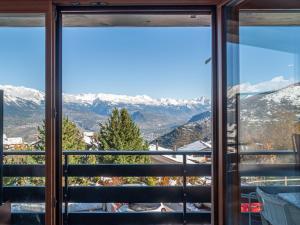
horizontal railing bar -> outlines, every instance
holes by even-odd
[[[7,201],[11,202],[20,203],[38,203],[45,202],[45,187],[43,186],[4,186],[3,189],[3,197],[5,202]]]
[[[207,156],[211,155],[211,150],[199,151],[145,151],[120,151],[112,150],[108,151],[98,150],[90,150],[86,151],[80,150],[66,150],[62,152],[65,155],[190,155]],[[239,155],[243,156],[244,155],[289,155],[294,154],[296,153],[292,150],[250,150],[252,151],[243,152],[239,152]],[[3,152],[4,156],[21,155],[45,155],[45,151],[36,150],[24,151],[8,150],[10,151],[5,151]],[[236,153],[231,153],[234,154]]]
[[[86,225],[88,220],[89,225],[140,225],[175,224],[184,224],[182,213],[180,212],[169,212],[163,213],[157,212],[146,213],[141,213],[68,213],[68,224],[77,225]],[[186,224],[209,224],[211,215],[210,212],[196,212],[194,213],[187,213],[185,216]]]
[[[136,219],[134,220],[141,219],[137,222],[128,221],[127,216],[122,215],[118,215],[115,213],[84,213],[68,213],[68,224],[75,225],[84,225],[87,223],[82,223],[82,220],[87,221],[92,225],[93,224],[106,225],[115,224],[116,219],[121,220],[118,224],[122,225],[123,224],[147,224],[151,225],[156,224],[183,224],[181,213],[127,213],[125,214]],[[44,224],[45,217],[45,213],[12,213],[11,224],[18,225],[39,225]],[[187,213],[186,218],[188,224],[210,224],[210,212],[190,212],[192,213]],[[242,213],[246,220],[248,219],[248,213]],[[258,215],[260,213],[252,213],[253,215],[256,214]],[[152,220],[149,222],[148,216]],[[147,222],[144,222],[145,218],[147,218]]]
[[[119,151],[113,150],[109,151],[99,150],[90,150],[86,151],[80,150],[65,150],[67,151],[63,151],[63,155],[193,155],[204,156],[211,155],[211,151],[160,151]],[[45,151],[36,151],[32,150],[28,151],[21,151],[11,150],[9,151],[5,151],[3,152],[4,156],[22,155],[26,156],[27,155],[45,155]]]
[[[68,150],[63,152],[64,155],[196,155],[201,156],[211,155],[211,151],[114,151],[92,150],[88,151],[72,150]]]
[[[288,192],[286,193],[295,192],[300,192],[300,186],[295,185],[287,186],[283,186],[273,185],[271,186],[260,186],[258,187],[264,188],[268,188],[269,190],[273,190],[273,191],[278,193],[281,192],[281,193]],[[246,194],[253,193],[251,192],[256,192],[256,190],[258,186],[252,186],[242,185],[241,188],[241,193]]]
[[[139,224],[143,225],[150,224],[148,225],[159,224],[183,224],[181,213],[126,213],[127,216],[121,215],[114,213],[84,213],[68,213],[68,224],[77,225],[85,225],[87,220],[91,225],[95,224],[106,225],[115,224],[116,219],[121,221],[117,224]],[[44,224],[45,217],[45,213],[12,213],[12,217],[11,224],[18,225],[39,225]],[[191,213],[187,213],[186,218],[188,224],[210,224],[210,212],[193,212]],[[248,213],[242,213],[242,216],[245,216],[245,220],[249,219],[248,218]],[[135,221],[131,222],[127,217],[134,218],[134,220],[138,220],[138,222]],[[253,215],[260,213],[252,213]],[[144,222],[144,218],[147,220]],[[85,223],[81,222],[85,220]]]
[[[3,155],[6,156],[11,156],[18,155],[25,156],[30,155],[28,156],[35,155],[33,156],[37,155],[37,156],[41,155],[45,155],[45,151],[37,150],[24,151],[22,150],[10,150],[8,151],[3,151]]]
[[[292,150],[250,150],[252,151],[239,152],[239,155],[250,155],[248,156],[252,155],[256,156],[257,155],[289,155],[294,154],[296,153]]]
[[[38,225],[45,224],[45,214],[43,213],[25,213],[21,212],[23,213],[12,213],[11,220],[11,224],[14,225]]]
[[[10,187],[4,186],[4,201],[9,201],[15,203],[21,203],[25,202],[30,203],[40,203],[45,202],[45,188],[42,186],[22,186]],[[67,193],[73,195],[76,193],[84,194],[79,199],[75,199],[76,201],[86,203],[86,199],[88,200],[92,198],[92,197],[97,198],[97,203],[102,203],[99,199],[101,194],[105,193],[110,192],[111,188],[116,192],[116,187],[97,187],[95,190],[95,187],[71,187],[73,193]],[[197,186],[201,188],[195,191],[189,189],[194,186],[188,186],[189,194],[190,198],[193,198],[193,202],[209,202],[210,200],[211,189],[210,186]],[[300,186],[293,185],[289,186],[285,186],[259,186],[265,188],[267,187],[276,190],[280,190],[280,192],[300,192]],[[241,185],[241,193],[246,194],[256,191],[257,186],[253,186]],[[171,188],[177,189],[181,194],[182,187],[178,186],[177,188],[176,186]],[[165,188],[164,194],[169,187],[160,187],[160,189]],[[91,196],[92,194],[86,193],[91,190],[95,196]],[[120,188],[133,188],[129,187],[124,186]],[[133,194],[132,196],[135,196],[135,192],[131,190]],[[77,191],[73,188],[78,188]],[[110,199],[114,197],[109,196]],[[102,188],[108,188],[105,190]],[[98,189],[101,188],[101,190]]]
[[[245,176],[300,176],[300,165],[294,164],[246,164],[243,163],[239,165],[240,176]]]
[[[103,203],[109,202],[132,203],[150,203],[159,202],[174,203],[183,202],[183,187],[179,186],[108,186],[97,187],[95,186],[68,186],[68,202]],[[187,202],[211,202],[211,186],[188,186],[186,190],[187,197],[186,195]]]
[[[183,164],[143,164],[145,165],[137,164],[102,164],[92,165],[88,164],[78,165],[72,164],[67,167],[67,172],[68,176],[80,176],[84,177],[103,176],[117,176],[121,177],[132,176],[183,176]],[[294,176],[300,176],[300,165],[294,164],[249,164],[241,163],[239,169],[240,175],[243,176]],[[19,165],[5,164],[3,170],[3,175],[6,177],[44,177],[45,173],[45,169],[44,165]],[[211,164],[186,164],[186,176],[211,176]]]
[[[104,176],[118,176],[122,177],[131,176],[183,176],[183,165],[179,164],[149,164],[143,165],[135,164],[123,165],[107,164],[91,165],[87,164],[85,165],[69,165],[67,172],[68,176],[79,176],[83,177]],[[15,165],[5,164],[3,170],[3,177],[45,177],[45,165]],[[186,176],[210,176],[211,172],[211,164],[188,164],[186,167]]]
[[[67,172],[68,176],[72,177],[73,176],[77,177],[79,176],[83,177],[104,176],[126,177],[131,176],[139,177],[150,176],[184,176],[182,175],[191,176],[211,176],[211,164],[189,164],[185,165],[186,173],[184,173],[184,166],[181,164],[131,164],[127,165],[105,164],[101,164],[99,165],[69,165],[67,168]]]
[[[6,164],[4,165],[3,166],[3,176],[6,177],[44,177],[45,175],[45,165],[20,165],[10,164]]]

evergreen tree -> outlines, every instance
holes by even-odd
[[[85,150],[88,148],[83,140],[83,135],[75,123],[71,121],[68,117],[64,117],[62,123],[62,150]],[[94,155],[89,157],[85,156],[68,156],[69,162],[71,164],[91,164],[95,163],[96,159]],[[39,150],[45,150],[45,123],[42,124],[44,125],[39,126],[38,129],[38,141],[35,147]],[[87,180],[89,179],[76,177],[77,178],[69,178],[69,183],[72,184],[85,184],[89,181]],[[37,162],[41,162],[45,158],[41,159],[41,156],[33,156]]]
[[[134,122],[126,109],[119,110],[115,108],[109,118],[107,122],[103,124],[99,124],[101,128],[96,136],[97,147],[102,150],[139,151],[148,150],[148,143],[144,140],[142,136],[139,128]],[[113,163],[131,164],[132,163],[149,163],[150,161],[149,156],[107,156],[98,158],[102,161]]]
[[[85,150],[86,148],[85,142],[83,140],[83,136],[79,129],[74,122],[70,121],[67,117],[64,117],[62,123],[62,150]],[[38,141],[35,147],[39,150],[45,150],[45,123],[43,123],[43,125],[38,127]],[[72,163],[88,163],[86,162],[87,160],[82,156],[69,156],[69,162]],[[42,163],[44,159],[44,157],[38,156],[32,156],[35,157],[35,158],[38,163]]]
[[[75,123],[69,120],[68,117],[64,117],[66,118],[63,118],[62,129],[62,149],[65,150],[84,150],[86,149],[86,145],[83,139],[83,135]]]
[[[86,146],[83,140],[83,136],[76,124],[68,119],[68,117],[64,117],[62,123],[62,149],[65,150],[83,150],[87,147]],[[45,150],[45,123],[44,123],[40,126],[38,126],[38,141],[36,145],[35,144],[36,149],[41,150]]]

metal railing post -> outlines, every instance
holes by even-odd
[[[0,206],[3,202],[3,147],[3,133],[4,125],[3,127],[4,119],[3,113],[4,103],[4,94],[3,90],[0,90]]]
[[[65,225],[69,224],[68,223],[68,154],[64,154],[64,171],[63,169],[64,177],[64,189],[63,197],[65,206],[64,207],[64,215],[63,220]]]
[[[186,190],[186,176],[187,172],[186,165],[186,154],[183,154],[183,224],[185,225],[187,223],[186,218],[186,212],[187,210],[186,203],[187,205],[186,200],[187,195]]]

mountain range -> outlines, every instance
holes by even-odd
[[[155,99],[145,95],[131,96],[99,93],[97,94],[63,94],[63,114],[76,123],[82,131],[97,131],[99,128],[99,123],[104,123],[114,108],[126,108],[140,128],[145,139],[149,141],[158,140],[161,146],[170,148],[179,147],[200,138],[203,139],[211,139],[211,127],[210,123],[211,111],[211,105],[210,100],[204,97],[188,100],[180,100],[167,98]],[[256,93],[247,86],[247,90],[252,90],[249,93],[243,90],[244,85],[237,85],[228,90],[227,96],[228,114],[228,123],[234,123],[231,119],[237,118],[230,115],[238,109],[240,113],[239,119],[242,127],[250,133],[258,134],[262,128],[267,123],[275,123],[287,117],[287,113],[294,120],[300,118],[300,83],[293,83],[279,89]],[[37,126],[41,125],[44,118],[45,106],[45,94],[40,91],[24,87],[18,87],[6,85],[0,85],[0,90],[4,90],[4,130],[7,136],[12,137],[23,137],[25,141],[30,142],[36,140]]]
[[[171,149],[177,149],[181,147],[199,140],[208,141],[212,141],[211,132],[211,111],[205,111],[194,116],[186,123],[173,129],[173,130],[163,135],[150,143],[155,145],[157,140],[158,145],[164,148]]]
[[[227,101],[228,105],[227,112],[228,128],[236,127],[236,112],[239,112],[239,132],[240,144],[245,144],[252,148],[257,144],[264,145],[274,148],[285,149],[292,149],[291,136],[297,129],[300,133],[300,83],[291,83],[284,87],[274,90],[255,92],[247,86],[247,91],[244,90],[244,85],[238,85],[228,90],[228,97]],[[150,143],[155,144],[158,140],[158,145],[164,148],[168,148],[175,149],[194,142],[198,140],[212,141],[211,130],[211,111],[205,111],[191,117],[187,123],[176,127],[171,131],[161,136]],[[230,133],[233,131],[229,129]],[[229,139],[232,137],[229,135]]]
[[[99,128],[99,123],[104,123],[114,108],[126,108],[129,112],[136,123],[140,126],[143,136],[149,141],[154,139],[171,130],[175,127],[179,126],[187,122],[194,115],[210,109],[210,100],[204,97],[188,100],[173,99],[167,98],[155,99],[145,95],[131,96],[99,93],[97,94],[63,94],[63,114],[73,121],[84,131],[97,131]],[[36,134],[37,126],[41,124],[44,118],[45,104],[45,93],[34,89],[23,87],[18,87],[7,85],[0,85],[0,89],[4,90],[4,121],[5,133],[9,136],[19,136],[24,138],[24,140],[30,142],[36,140]]]
[[[232,130],[230,135],[233,139],[228,141],[235,143],[234,135],[232,135],[238,131],[233,127],[236,127],[236,121],[238,118],[239,128],[238,132],[239,136],[239,145],[243,146],[244,149],[259,149],[263,148],[274,149],[293,149],[292,134],[300,132],[300,83],[293,83],[279,89],[255,93],[247,92],[242,92],[242,88],[237,86],[231,89],[228,95],[229,97],[227,103],[228,115],[227,117],[228,125]],[[237,110],[239,113],[239,117],[234,116]]]

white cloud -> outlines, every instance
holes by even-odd
[[[292,79],[287,79],[283,77],[285,76],[277,76],[268,81],[264,81],[259,83],[254,84],[248,83],[243,83],[239,85],[239,92],[248,93],[257,92],[261,92],[272,91],[280,89],[292,84],[295,81],[291,78]]]

